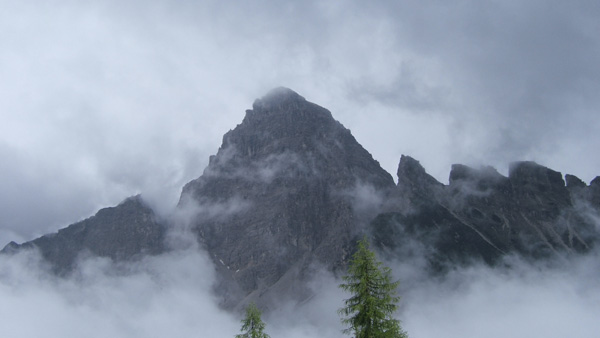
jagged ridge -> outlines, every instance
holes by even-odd
[[[1,252],[6,253],[12,253],[24,249],[37,249],[44,259],[50,263],[53,271],[59,274],[68,274],[75,266],[79,257],[84,254],[110,258],[116,261],[129,260],[146,255],[156,255],[165,251],[164,241],[166,229],[158,220],[155,214],[142,200],[141,196],[137,195],[126,199],[117,206],[99,210],[96,215],[62,229],[55,233],[46,235],[20,245],[14,242],[9,243]]]
[[[379,215],[372,223],[373,233],[379,247],[391,254],[408,254],[402,251],[408,241],[418,238],[431,249],[419,253],[428,255],[430,267],[436,270],[443,270],[445,264],[466,263],[479,258],[492,265],[506,254],[517,254],[530,259],[585,252],[589,251],[597,240],[598,234],[593,218],[600,210],[595,180],[588,186],[573,175],[567,175],[567,185],[560,173],[529,161],[515,162],[510,165],[508,177],[503,176],[490,166],[476,169],[463,165],[453,165],[447,187],[429,176],[416,160],[403,156],[399,164],[397,195],[401,197],[396,204],[396,210]]]
[[[243,299],[255,299],[267,305],[269,299],[293,295],[297,300],[309,295],[303,285],[314,263],[333,271],[343,268],[353,249],[354,240],[363,233],[369,233],[381,251],[405,261],[425,255],[431,270],[441,272],[448,264],[465,263],[480,259],[493,265],[507,254],[517,254],[532,259],[588,252],[599,237],[593,219],[600,211],[600,177],[596,177],[588,186],[575,176],[562,174],[532,162],[516,162],[510,166],[507,178],[491,167],[475,168],[453,164],[448,186],[438,182],[414,159],[403,155],[399,164],[397,185],[343,125],[336,121],[328,110],[308,101],[290,89],[279,87],[256,101],[238,126],[224,135],[222,145],[201,176],[184,186],[178,208],[193,212],[193,229],[198,240],[208,251],[223,279],[218,288],[226,301],[224,306],[233,307]],[[95,216],[24,244],[9,243],[1,252],[6,253],[36,247],[57,273],[66,273],[74,267],[79,256],[86,253],[125,261],[146,254],[159,254],[165,251],[165,227],[137,195],[114,207],[100,210]]]

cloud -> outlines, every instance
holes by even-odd
[[[313,165],[314,160],[312,156],[308,156],[303,160],[299,154],[285,149],[284,152],[268,154],[264,157],[256,159],[246,159],[235,145],[229,145],[219,151],[218,158],[214,157],[210,164],[203,173],[203,177],[212,177],[217,176],[223,179],[242,179],[246,181],[269,184],[276,178],[293,178],[297,173],[319,175]],[[232,166],[238,169],[231,170]],[[232,165],[231,162],[238,162]]]
[[[529,337],[534,336],[559,337],[569,334],[581,337],[594,337],[599,327],[595,319],[600,313],[595,305],[600,297],[600,289],[595,282],[598,265],[594,255],[568,264],[558,269],[543,269],[522,263],[512,266],[511,270],[492,269],[488,267],[478,267],[456,270],[445,281],[428,281],[405,294],[402,316],[407,330],[414,336],[425,337],[434,337],[442,335],[449,337],[499,337],[509,335],[513,337]]]
[[[155,0],[93,4],[65,1],[4,3],[0,19],[0,70],[3,80],[0,93],[0,152],[5,164],[0,171],[1,186],[15,186],[0,193],[3,209],[0,226],[7,230],[2,240],[30,239],[82,218],[141,191],[157,207],[166,211],[176,203],[182,185],[199,175],[218,147],[222,135],[242,120],[246,107],[273,87],[285,85],[330,110],[390,173],[395,171],[401,153],[408,154],[420,160],[433,176],[445,183],[451,163],[484,164],[503,169],[510,161],[528,159],[591,181],[600,163],[591,156],[600,144],[596,114],[600,45],[596,32],[599,7],[593,2],[503,2],[465,1],[458,5],[425,3],[415,1],[367,3],[356,1],[339,4],[331,2],[264,2],[234,6],[216,1],[191,2]]]
[[[534,336],[561,337],[569,333],[580,337],[595,337],[599,326],[596,319],[600,313],[596,305],[600,297],[600,288],[596,282],[599,270],[597,253],[586,257],[578,257],[572,260],[543,266],[530,264],[513,257],[506,258],[506,268],[493,268],[477,264],[467,268],[454,267],[448,275],[442,278],[429,276],[421,269],[412,265],[412,261],[398,261],[385,264],[392,268],[395,277],[401,280],[400,293],[400,310],[395,314],[411,337],[438,337],[442,335],[450,337],[500,337],[508,335],[516,337],[530,337]],[[342,326],[336,313],[348,296],[336,286],[341,282],[329,273],[321,272],[314,277],[312,284],[315,296],[301,305],[283,304],[278,310],[266,317],[269,334],[288,337],[311,337],[317,335],[325,337],[344,337],[341,333]]]
[[[2,272],[0,279],[0,291],[3,301],[0,307],[2,333],[9,336],[32,337],[78,337],[82,336],[99,337],[159,337],[167,335],[176,335],[180,337],[191,337],[201,335],[220,337],[232,336],[236,333],[237,322],[236,318],[218,308],[217,303],[210,291],[215,277],[211,263],[201,251],[187,250],[156,257],[148,257],[134,264],[121,264],[117,266],[107,260],[98,258],[81,261],[79,269],[68,279],[60,279],[47,274],[40,269],[39,259],[34,252],[24,252],[12,257],[0,257]]]
[[[133,263],[113,263],[103,258],[88,258],[80,261],[78,270],[67,278],[58,278],[49,274],[35,252],[22,252],[14,256],[0,256],[0,295],[4,301],[0,305],[0,329],[7,335],[24,337],[75,337],[83,335],[94,337],[156,337],[175,334],[179,337],[193,337],[199,334],[212,337],[231,337],[239,332],[241,313],[226,313],[218,307],[219,301],[211,291],[216,278],[214,266],[205,253],[195,246],[160,256],[148,257]],[[402,298],[397,316],[411,337],[437,337],[441,334],[451,337],[511,336],[518,337],[544,336],[561,337],[568,333],[581,337],[595,337],[598,327],[600,288],[595,282],[599,276],[598,254],[544,266],[534,266],[514,258],[507,259],[507,268],[492,268],[481,265],[454,269],[444,278],[431,278],[418,269],[413,269],[408,261],[386,263],[401,281],[400,294]],[[286,302],[278,304],[275,311],[262,314],[269,335],[294,338],[321,336],[326,337],[343,337],[337,311],[349,295],[338,288],[340,280],[329,273],[316,268],[309,285],[315,295],[302,303]]]
[[[338,317],[337,310],[343,306],[343,299],[348,296],[338,287],[342,280],[337,279],[329,272],[317,268],[308,283],[308,288],[313,292],[313,296],[307,300],[299,304],[289,302],[276,304],[276,311],[266,314],[265,319],[268,324],[268,331],[272,337],[276,336],[294,338],[314,337],[318,336],[323,337],[343,337],[342,332],[343,327]]]

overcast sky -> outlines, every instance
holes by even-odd
[[[531,159],[564,173],[573,173],[588,183],[600,172],[600,120],[597,113],[600,100],[600,1],[430,1],[246,1],[242,2],[216,1],[0,1],[0,247],[11,240],[22,242],[94,214],[101,207],[111,206],[134,194],[141,193],[164,212],[176,203],[182,184],[201,175],[210,155],[216,153],[224,133],[241,122],[246,108],[271,88],[282,85],[331,110],[335,118],[351,130],[360,143],[394,176],[401,153],[415,157],[439,180],[446,183],[451,163],[490,164],[505,174],[509,161]]]
[[[446,183],[451,164],[492,165],[505,175],[510,161],[531,160],[590,182],[600,171],[600,118],[600,2],[594,1],[360,1],[180,1],[173,0],[91,1],[0,1],[0,248],[10,241],[23,242],[65,226],[140,192],[161,212],[168,212],[176,203],[183,184],[199,176],[221,143],[222,135],[240,123],[254,100],[276,86],[286,86],[328,109],[394,177],[401,153],[417,158],[436,179]],[[87,260],[74,278],[59,281],[41,271],[34,256],[24,253],[12,258],[0,257],[0,331],[24,337],[162,337],[166,335],[230,337],[239,331],[239,316],[220,311],[209,291],[214,275],[212,265],[200,250],[146,258],[140,264],[126,265],[130,274],[115,274],[106,259]],[[565,337],[595,337],[599,329],[598,254],[564,268],[545,271],[526,265],[509,272],[478,267],[457,271],[445,282],[414,283],[406,267],[392,266],[405,285],[400,318],[412,337]],[[266,320],[272,337],[339,337],[340,327],[336,312],[344,298],[331,275],[315,280],[318,295],[301,310],[283,307]]]

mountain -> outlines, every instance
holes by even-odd
[[[452,166],[448,184],[443,184],[428,174],[418,161],[408,156],[401,156],[396,182],[327,109],[310,102],[290,89],[278,87],[254,102],[241,123],[224,135],[222,144],[200,177],[184,185],[175,214],[184,215],[192,235],[212,258],[220,277],[215,289],[222,298],[224,307],[232,308],[249,301],[256,301],[265,309],[284,299],[303,300],[311,295],[306,283],[315,270],[324,268],[337,274],[342,273],[354,249],[356,240],[367,234],[382,255],[408,262],[425,262],[425,268],[432,273],[443,273],[456,264],[468,264],[479,260],[491,265],[499,264],[506,255],[516,255],[532,261],[583,254],[593,249],[598,239],[597,220],[600,214],[600,177],[587,185],[575,176],[562,174],[533,162],[516,162],[511,164],[507,178],[491,167],[473,168],[458,164]],[[176,227],[183,217],[160,221],[139,195],[135,196],[114,207],[100,210],[95,216],[67,227],[59,231],[22,244],[10,243],[2,250],[4,254],[36,247],[57,273],[66,274],[76,267],[79,256],[94,255],[129,261],[147,255],[158,255],[171,249],[165,242],[169,229]]]
[[[110,258],[116,261],[123,260],[131,260],[144,255],[156,255],[165,252],[164,242],[166,231],[165,226],[161,224],[153,211],[143,201],[140,195],[128,198],[115,207],[104,208],[98,211],[95,216],[73,224],[55,233],[49,234],[22,244],[11,242],[1,252],[9,253],[24,249],[36,248],[57,274],[68,274],[76,266],[78,258],[83,255],[90,255]]]
[[[370,228],[377,246],[389,255],[405,257],[415,253],[407,252],[407,248],[414,248],[415,240],[422,248],[416,254],[426,257],[432,270],[439,271],[455,263],[466,264],[478,259],[493,265],[506,255],[516,254],[525,259],[536,259],[570,255],[589,251],[598,239],[597,218],[600,211],[598,177],[587,186],[574,175],[566,175],[566,184],[560,173],[530,161],[515,162],[510,165],[508,177],[503,176],[491,167],[473,168],[458,164],[452,166],[448,185],[443,185],[425,172],[424,168],[413,158],[402,156],[398,172],[398,184],[395,195],[400,197],[394,210],[380,214],[371,223]]]
[[[243,122],[224,136],[222,145],[200,178],[187,184],[183,189],[180,207],[200,205],[205,210],[221,210],[221,212],[197,216],[194,228],[200,240],[232,286],[227,292],[236,292],[234,299],[246,297],[254,298],[274,286],[287,290],[293,288],[296,294],[303,294],[292,282],[307,275],[306,270],[315,264],[333,270],[342,267],[352,251],[353,243],[367,220],[361,217],[378,210],[378,191],[387,191],[395,186],[393,179],[356,140],[349,131],[333,118],[328,110],[310,102],[288,88],[277,88],[253,103],[252,109],[247,111]]]

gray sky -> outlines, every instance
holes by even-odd
[[[0,248],[10,241],[23,242],[94,214],[101,207],[111,206],[140,192],[161,212],[168,212],[176,202],[183,184],[199,176],[221,143],[222,135],[239,123],[254,100],[276,86],[289,86],[309,100],[326,107],[394,177],[401,153],[415,157],[439,180],[446,183],[451,163],[489,164],[506,174],[509,161],[533,160],[564,173],[575,174],[588,183],[600,172],[600,120],[597,113],[600,99],[600,1],[415,1],[195,1],[157,0],[109,1],[0,1]],[[174,252],[120,268],[130,274],[116,274],[106,259],[85,260],[75,279],[57,280],[40,270],[36,258],[27,253],[0,259],[0,332],[23,337],[162,337],[166,335],[231,337],[239,331],[239,316],[220,311],[209,291],[214,277],[213,267],[202,251]],[[534,337],[597,337],[600,296],[598,254],[560,269],[544,271],[521,263],[511,273],[479,267],[456,271],[446,282],[411,282],[411,266],[392,265],[406,287],[399,316],[412,337]],[[272,337],[341,337],[337,313],[344,296],[327,273],[314,281],[318,295],[300,309],[285,305],[266,321]]]
[[[284,85],[332,111],[334,117],[350,129],[361,144],[394,176],[401,153],[415,157],[437,178],[446,183],[451,163],[490,164],[505,174],[509,161],[531,159],[564,173],[573,173],[588,182],[600,173],[600,122],[597,112],[600,101],[600,3],[596,1],[459,1],[455,2],[393,1],[261,1],[236,3],[221,1],[0,1],[0,232],[0,247],[11,240],[22,242],[82,219],[133,194],[142,193],[164,212],[176,203],[182,185],[201,174],[211,154],[215,154],[224,133],[241,122],[246,108],[271,88]]]

